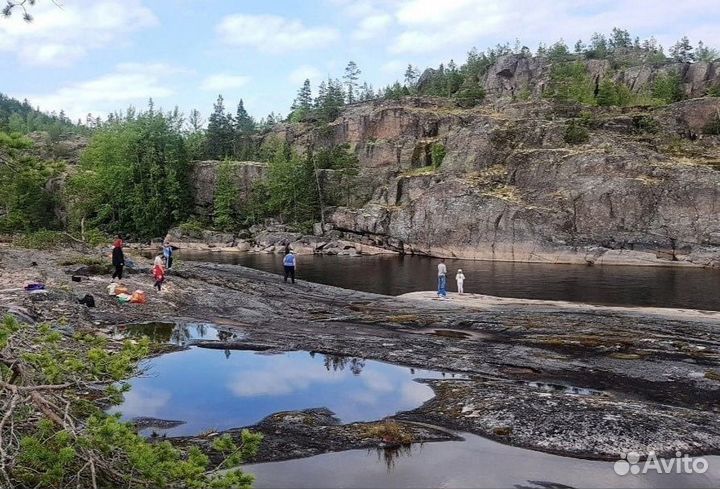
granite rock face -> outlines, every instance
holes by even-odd
[[[299,152],[309,144],[349,144],[360,160],[361,172],[351,206],[333,209],[326,218],[335,230],[394,243],[408,253],[465,258],[563,263],[664,265],[675,264],[720,265],[720,223],[716,218],[720,203],[720,139],[703,131],[720,114],[720,98],[695,98],[657,109],[585,108],[573,105],[555,105],[546,101],[498,103],[464,110],[446,100],[418,97],[396,102],[372,102],[350,106],[329,128],[322,141],[303,125],[280,126],[267,137],[283,137]],[[583,144],[569,144],[563,139],[570,119],[583,120],[590,137]],[[442,144],[447,154],[438,169],[431,165],[432,146]]]
[[[720,81],[720,62],[674,63],[653,64],[647,63],[614,69],[610,61],[606,59],[590,59],[579,61],[584,64],[590,77],[597,86],[606,76],[616,82],[625,84],[635,93],[650,90],[657,77],[673,73],[679,75],[683,92],[686,97],[703,97],[711,87],[717,86]],[[545,57],[532,57],[519,54],[509,54],[499,58],[480,79],[479,83],[490,98],[512,97],[524,92],[536,99],[541,97],[549,82],[553,61]],[[419,79],[420,86],[430,80],[436,70],[428,69]]]
[[[214,197],[217,185],[218,171],[221,161],[214,160],[192,162],[190,173],[190,182],[194,205],[194,213],[205,218],[212,217]],[[261,162],[247,161],[232,161],[232,180],[238,191],[238,205],[242,205],[249,197],[253,184],[264,176],[267,164]]]

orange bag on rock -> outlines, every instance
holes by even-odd
[[[145,292],[141,290],[138,290],[134,291],[131,297],[130,302],[133,303],[145,304],[147,302],[147,298]]]

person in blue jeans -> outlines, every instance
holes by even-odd
[[[296,256],[293,252],[286,248],[286,253],[283,259],[284,273],[284,281],[287,282],[289,276],[291,278],[293,285],[295,282]]]
[[[447,268],[445,264],[445,260],[441,259],[440,263],[438,265],[438,289],[437,293],[438,297],[442,299],[446,298],[447,294]]]

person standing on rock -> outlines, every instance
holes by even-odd
[[[119,238],[115,240],[113,245],[112,258],[112,265],[116,268],[112,276],[112,280],[117,279],[122,281],[123,269],[125,263],[123,249],[123,240]]]
[[[163,266],[163,257],[159,256],[155,257],[154,265],[152,270],[154,281],[155,279],[154,287],[160,292],[163,283],[165,279],[165,270]]]
[[[440,263],[438,265],[438,289],[437,293],[439,298],[444,299],[447,295],[447,268],[445,264],[445,260],[441,259]]]
[[[165,263],[165,268],[170,269],[172,265],[173,258],[172,253],[173,255],[173,249],[170,243],[169,242],[165,242],[163,248],[163,255]]]
[[[296,255],[286,247],[286,253],[283,259],[284,273],[284,281],[287,282],[289,276],[291,278],[293,285],[295,282]]]
[[[458,269],[458,270],[456,274],[456,279],[458,292],[461,296],[464,292],[464,290],[463,286],[465,278],[464,273],[463,275],[462,269]]]

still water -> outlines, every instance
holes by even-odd
[[[129,380],[131,387],[122,404],[113,408],[111,412],[121,412],[124,419],[143,417],[182,421],[182,425],[163,429],[155,428],[150,430],[170,436],[193,435],[209,430],[222,430],[255,424],[268,415],[282,411],[326,407],[335,413],[343,423],[381,419],[400,411],[414,409],[434,396],[429,386],[413,381],[417,378],[442,378],[451,374],[409,368],[376,361],[296,351],[278,354],[265,354],[247,351],[207,349],[192,347],[186,350],[167,354],[147,360],[144,375]],[[204,328],[190,327],[189,334],[196,339],[203,338],[197,334],[202,330],[210,340],[223,335],[205,324]],[[170,342],[187,333],[173,333]]]
[[[462,268],[466,278],[465,287],[466,292],[506,297],[570,301],[610,305],[668,307],[720,310],[720,270],[665,267],[648,267],[555,265],[458,260],[447,260],[449,291],[456,291],[454,276],[458,268]],[[306,255],[297,257],[298,264],[297,273],[300,279],[356,290],[393,295],[436,288],[437,259],[414,256],[373,256],[359,257]],[[175,254],[178,259],[216,262],[241,265],[280,274],[282,270],[282,256],[272,254],[180,251]]]
[[[618,476],[614,471],[612,462],[593,461],[569,458],[507,446],[475,435],[463,434],[465,441],[416,444],[405,450],[356,450],[324,454],[307,458],[244,466],[244,470],[256,476],[255,488],[412,488],[427,487],[450,488],[486,488],[513,487],[517,489],[535,488],[540,489],[653,487],[657,488],[716,487],[720,479],[720,456],[706,457],[710,469],[704,474],[655,474]]]

